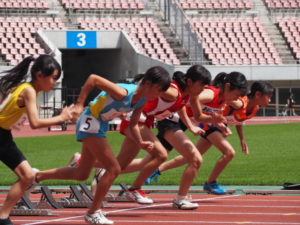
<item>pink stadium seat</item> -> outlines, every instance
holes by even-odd
[[[140,10],[144,9],[144,6],[141,0],[105,0],[101,1],[89,0],[73,0],[65,1],[67,0],[62,0],[62,3],[66,9],[75,9],[100,10],[110,10],[114,9],[115,10]]]
[[[192,18],[191,21],[199,33],[201,37],[206,37],[202,39],[202,41],[204,47],[204,51],[207,55],[209,59],[212,59],[212,63],[216,62],[221,65],[241,65],[241,63],[246,63],[247,65],[252,63],[268,64],[266,63],[272,64],[276,63],[274,51],[279,58],[279,55],[269,37],[257,18],[206,18]],[[251,53],[253,52],[257,53],[248,56],[244,53]],[[243,61],[246,57],[247,60]],[[272,59],[267,60],[268,58]]]
[[[300,29],[300,25],[299,21],[300,19],[296,17],[287,17],[283,18],[279,18],[277,19],[278,25],[283,34],[283,37],[285,37],[294,54],[294,55],[298,61],[300,58],[298,52],[300,40],[299,35],[300,37],[300,32],[299,34]],[[280,59],[279,58],[275,58],[275,62],[277,65],[279,61],[280,63]],[[272,49],[272,53],[275,55],[276,52],[273,51],[273,47]]]
[[[15,65],[27,55],[33,55],[44,54],[45,50],[40,48],[40,46],[32,36],[32,34],[36,32],[38,28],[42,28],[47,30],[54,29],[61,27],[65,28],[60,18],[52,19],[54,18],[46,18],[42,17],[38,18],[34,17],[0,17],[0,22],[2,25],[0,28],[0,36],[1,54],[5,56],[5,59],[9,61],[11,65]]]
[[[182,0],[178,1],[179,5],[185,10],[200,10],[204,9],[206,10],[217,9],[215,10],[222,9],[248,9],[252,8],[252,4],[250,0]]]
[[[267,7],[271,9],[286,8],[284,9],[295,8],[299,8],[300,4],[299,0],[264,0]]]

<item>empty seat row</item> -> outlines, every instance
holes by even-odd
[[[283,36],[286,40],[292,51],[297,60],[300,60],[300,18],[294,17],[287,17],[283,18],[277,18],[277,20],[279,28],[283,34]]]
[[[178,2],[183,9],[186,10],[200,10],[205,9],[209,10],[211,9],[215,10],[222,9],[251,9],[252,7],[252,3],[248,0],[179,0]]]
[[[67,9],[84,10],[88,9],[91,10],[97,10],[97,9],[101,10],[105,9],[116,10],[130,10],[128,9],[140,10],[144,9],[144,5],[142,1],[138,0],[106,0],[102,1],[94,0],[62,0],[62,2],[63,6]]]
[[[41,48],[40,44],[36,42],[34,36],[37,30],[41,29],[48,30],[62,30],[66,29],[63,23],[60,18],[42,17],[12,17],[14,18],[6,17],[0,17],[0,53],[11,65],[15,65],[21,61],[25,57],[29,55],[37,56],[37,55],[45,53],[44,49]]]
[[[282,64],[282,61],[277,50],[274,45],[269,36],[257,18],[210,18],[202,17],[200,18],[196,17],[190,19],[196,30],[199,34],[199,37],[203,45],[205,54],[212,63],[216,65],[226,65],[271,64]]]
[[[300,8],[300,0],[264,0],[267,7],[271,9],[276,9],[283,8],[287,9],[292,8]]]
[[[17,9],[21,8],[26,9],[48,9],[49,7],[49,6],[46,0],[6,0],[0,2],[0,10],[1,8],[10,9]]]

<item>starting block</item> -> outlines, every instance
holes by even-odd
[[[126,196],[112,195],[114,194],[108,193],[105,197],[102,203],[102,207],[105,208],[107,207],[107,202],[131,202],[134,201],[130,198]],[[84,195],[90,199],[92,202],[94,198],[92,193],[84,183],[82,183],[79,185]],[[126,187],[128,191],[128,189],[126,185],[124,184],[120,184],[120,185],[123,191]],[[122,187],[123,185],[123,189]]]
[[[84,196],[82,194],[75,185],[70,185],[71,193],[69,197],[63,197],[59,199],[61,200],[55,200],[51,192],[48,187],[45,186],[41,188],[42,193],[43,193],[41,201],[47,202],[51,207],[55,209],[66,208],[86,208],[90,207],[91,203],[91,200]]]
[[[32,203],[30,199],[25,196],[23,196],[19,202],[17,204],[15,208],[11,211],[10,216],[53,216],[52,211],[48,209],[43,209],[37,208],[38,206],[38,204]]]
[[[118,195],[108,194],[105,198],[106,201],[109,202],[134,202],[134,200],[130,197],[127,195]],[[126,184],[122,183],[119,184],[123,192],[125,192],[129,191],[129,190]]]

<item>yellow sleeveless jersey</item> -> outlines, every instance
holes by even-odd
[[[1,103],[0,101],[0,127],[7,130],[11,130],[14,126],[15,127],[17,128],[21,126],[24,121],[19,121],[26,119],[22,117],[23,115],[26,111],[26,107],[22,107],[20,108],[17,103],[18,98],[20,94],[25,88],[30,87],[34,87],[29,83],[23,83],[18,86],[10,93],[8,95]]]

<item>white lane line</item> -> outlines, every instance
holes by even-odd
[[[116,210],[110,211],[106,213],[108,214],[112,213],[123,212],[128,211],[141,209],[152,208],[169,205],[173,204],[171,203],[164,203],[162,204],[153,204],[145,206],[135,207],[126,209]],[[25,224],[26,225],[31,225],[49,223],[61,221],[66,221],[68,220],[83,217],[81,216],[76,216],[74,217],[69,217],[56,219],[50,220],[45,220],[37,222]],[[211,200],[227,198],[232,197],[236,197],[241,195],[224,195],[226,196],[221,196],[210,198],[204,199],[207,200]],[[200,201],[203,199],[195,199],[192,201]]]
[[[165,223],[176,224],[231,224],[229,225],[238,224],[258,224],[269,225],[267,224],[274,225],[300,225],[300,222],[275,222],[277,221],[272,222],[262,221],[264,222],[256,221],[203,221],[199,220],[195,221],[179,220],[164,220],[166,221],[160,220],[115,220],[116,223],[141,223],[146,224],[144,223],[151,224],[157,224],[157,223],[161,224]],[[64,222],[75,223],[79,223],[83,221],[81,220],[77,220],[71,219],[67,221]],[[16,220],[19,222],[25,222],[28,220]]]

